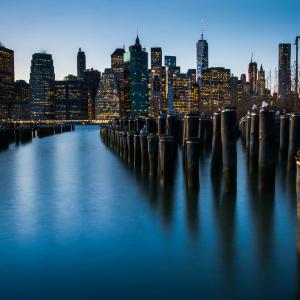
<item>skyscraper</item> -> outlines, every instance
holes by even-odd
[[[15,83],[15,99],[14,104],[12,108],[11,114],[11,118],[17,120],[23,120],[30,119],[30,115],[29,96],[29,84],[24,80],[17,80]]]
[[[32,57],[31,65],[30,82],[30,97],[31,113],[32,119],[37,120],[41,120],[54,119],[55,110],[54,112],[55,102],[54,92],[55,84],[55,79],[54,68],[53,64],[52,55],[44,53],[35,53]]]
[[[151,70],[154,75],[158,75],[160,79],[161,78],[162,68],[162,49],[157,47],[153,48],[151,48]]]
[[[117,87],[117,83],[116,78],[112,70],[107,68],[102,74],[97,95],[96,96],[96,119],[104,121],[112,120],[116,117],[120,117],[120,108],[119,93]]]
[[[5,119],[9,118],[10,114],[10,109],[12,102],[14,99],[14,51],[6,48],[0,45],[0,119]]]
[[[88,96],[87,89],[83,81],[78,79],[73,76],[66,76],[65,80],[59,81],[55,81],[55,101],[56,99],[55,111],[56,119],[61,120],[87,120]]]
[[[252,61],[252,57],[251,60],[250,64],[249,62],[248,72],[250,88],[250,94],[252,95],[257,93],[257,63]]]
[[[111,70],[115,78],[115,79],[117,86],[118,91],[120,98],[122,97],[124,84],[124,57],[125,49],[123,48],[117,48],[113,53],[111,56]]]
[[[265,96],[266,93],[265,92],[266,87],[265,72],[261,64],[260,69],[258,73],[258,80],[257,87],[258,85],[257,91],[258,89],[258,95],[261,96]]]
[[[197,82],[197,80],[196,69],[188,69],[187,74],[187,97],[189,104],[189,110],[192,111],[198,111],[199,109],[199,85]]]
[[[180,74],[176,74],[173,78],[173,95],[174,99],[173,104],[174,110],[181,113],[185,113],[189,111],[190,107],[190,103],[191,99],[189,99],[188,94],[188,81],[187,74],[183,73],[178,73]]]
[[[134,45],[130,46],[129,51],[124,54],[124,105],[122,109],[122,114],[134,116],[143,115],[147,114],[148,106],[148,54],[144,48],[143,50],[140,42],[139,37],[137,37]]]
[[[230,91],[231,103],[235,106],[236,106],[238,102],[237,97],[238,99],[237,93],[238,95],[238,77],[231,75],[230,80]]]
[[[88,119],[91,120],[95,119],[95,99],[98,89],[100,81],[101,75],[99,71],[92,68],[93,69],[86,70],[84,73],[84,82],[88,90]]]
[[[158,75],[154,74],[155,73],[150,73],[149,76],[149,106],[148,110],[149,116],[155,116],[159,115],[160,112],[163,111],[162,93],[161,80]]]
[[[291,44],[287,43],[282,43],[280,44],[279,45],[279,63],[278,70],[279,68],[278,79],[279,95],[282,99],[291,93]]]
[[[227,105],[231,105],[230,88],[230,69],[226,69],[221,67],[215,67],[213,68],[209,68],[203,71],[201,90],[200,92],[201,102],[204,106],[210,110],[212,110],[221,106]]]
[[[165,66],[170,67],[176,67],[176,56],[165,56]]]
[[[80,47],[77,56],[77,75],[78,79],[82,80],[84,77],[84,73],[86,69],[86,59],[85,52],[81,51],[81,49]]]
[[[162,101],[162,49],[158,47],[155,47],[151,48],[151,69],[149,75],[149,109],[148,111],[150,116],[157,116],[163,108]]]
[[[201,38],[202,39],[198,41],[196,45],[197,66],[197,80],[200,86],[201,86],[201,82],[202,72],[207,69],[209,65],[208,56],[208,44],[206,40],[204,40],[203,35],[202,33]]]

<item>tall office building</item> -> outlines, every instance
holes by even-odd
[[[24,80],[17,80],[15,83],[15,97],[11,112],[11,118],[15,120],[26,120],[30,119],[30,115],[29,94],[29,84]]]
[[[163,106],[162,97],[162,93],[161,80],[159,76],[160,75],[153,74],[152,71],[149,75],[149,105],[148,112],[149,116],[153,116],[154,117],[158,116],[161,112],[165,110]]]
[[[84,78],[84,73],[86,69],[86,59],[85,52],[81,51],[81,49],[80,47],[77,56],[77,77],[80,81],[81,80]]]
[[[231,76],[230,69],[226,69],[221,67],[214,67],[203,71],[202,82],[200,89],[201,104],[210,110],[212,110],[221,106],[231,105],[230,88],[230,78]]]
[[[14,99],[14,51],[6,48],[0,45],[0,119],[6,119],[10,117],[10,110],[12,102]]]
[[[101,75],[99,71],[92,68],[93,69],[86,70],[84,73],[84,82],[88,90],[88,119],[91,120],[95,119],[95,98],[98,91]]]
[[[234,105],[236,106],[238,101],[237,98],[238,98],[237,93],[238,95],[238,77],[232,75],[230,78],[230,93],[231,101],[232,105]]]
[[[119,95],[119,98],[121,102],[123,98],[124,80],[124,57],[125,49],[123,48],[117,48],[113,53],[111,56],[111,69],[113,74],[115,78],[116,83]]]
[[[55,113],[56,119],[61,120],[87,120],[88,96],[87,89],[83,81],[68,75],[70,76],[65,77],[65,80],[59,81],[55,81]]]
[[[117,80],[112,69],[106,68],[102,74],[97,95],[96,96],[96,119],[101,120],[105,122],[110,121],[116,118],[120,117],[120,105],[119,94],[117,86]]]
[[[155,48],[151,48],[151,70],[154,75],[158,75],[161,79],[162,71],[162,49],[157,47],[153,47]]]
[[[250,94],[252,95],[257,93],[257,63],[252,61],[252,57],[251,60],[250,64],[249,62],[248,72],[250,88]]]
[[[180,73],[180,67],[172,67],[164,66],[162,69],[161,92],[162,90],[162,112],[167,112],[168,108],[168,102],[172,102],[172,108],[173,106],[173,81],[176,75]],[[169,107],[170,109],[170,104]]]
[[[31,115],[32,119],[37,120],[43,120],[54,119],[55,113],[54,109],[55,105],[54,88],[55,90],[55,79],[54,68],[53,64],[52,55],[44,53],[35,53],[32,57],[31,65],[30,82],[30,95]]]
[[[202,33],[201,38],[202,39],[198,41],[196,45],[197,66],[197,81],[201,87],[201,82],[202,72],[207,69],[209,65],[208,56],[208,44],[206,40],[204,40],[203,35]]]
[[[187,74],[183,73],[179,73],[174,76],[173,79],[172,89],[174,101],[173,99],[173,107],[177,112],[184,113],[188,112],[190,110],[191,102],[190,104],[191,99],[188,96],[188,81]]]
[[[187,97],[189,104],[189,111],[199,111],[199,85],[197,82],[197,74],[196,69],[188,69],[187,74]]]
[[[137,37],[134,45],[130,46],[129,51],[124,54],[124,101],[122,109],[122,114],[125,115],[137,116],[140,115],[146,115],[148,108],[148,54],[144,48],[143,50],[140,42],[139,37]]]
[[[149,75],[148,87],[149,89],[149,107],[148,112],[150,116],[157,116],[162,110],[162,55],[162,49],[158,47],[155,47],[151,48],[151,69]]]
[[[165,66],[170,67],[176,67],[176,56],[165,56]]]
[[[280,44],[279,45],[279,64],[278,68],[279,70],[278,75],[278,79],[279,95],[282,99],[291,93],[291,44],[287,43],[282,43]]]
[[[265,72],[261,64],[258,74],[257,91],[259,96],[265,96],[266,92],[266,87]]]

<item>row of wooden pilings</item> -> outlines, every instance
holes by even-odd
[[[122,119],[113,121],[111,126],[101,127],[100,131],[100,135],[105,144],[117,153],[124,160],[136,168],[141,168],[142,173],[153,177],[158,175],[161,186],[172,184],[174,178],[174,172],[178,150],[178,146],[182,146],[182,150],[187,187],[190,189],[198,189],[200,184],[199,179],[199,162],[202,151],[207,147],[212,151],[211,170],[213,175],[223,169],[223,175],[225,179],[226,190],[230,191],[235,186],[237,166],[236,142],[238,135],[236,116],[236,112],[234,108],[227,108],[219,112],[214,113],[213,118],[207,118],[197,113],[188,113],[182,118],[171,114],[164,116],[160,116],[156,119],[152,118]]]
[[[258,111],[251,112],[240,120],[240,124],[241,134],[246,146],[250,172],[254,172],[259,171],[259,175],[266,179],[261,182],[267,186],[274,183],[277,152],[279,152],[281,160],[287,161],[288,170],[292,172],[294,171],[296,166],[295,159],[297,151],[300,150],[300,114],[295,113],[280,115],[276,114],[273,110],[267,108],[263,108]]]
[[[26,126],[14,124],[6,124],[1,126],[0,127],[0,149],[7,149],[11,143],[15,143],[17,145],[23,143],[30,142],[33,138],[37,137],[41,138],[52,135],[70,131],[75,130],[74,125],[65,124],[55,125],[34,125]]]

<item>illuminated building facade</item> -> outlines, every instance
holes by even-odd
[[[99,71],[95,70],[92,68],[93,69],[86,70],[84,73],[84,82],[88,90],[88,119],[91,120],[95,119],[95,98],[98,91],[100,80],[101,75]]]
[[[238,77],[232,75],[230,78],[230,90],[231,104],[235,106],[237,105],[238,99],[237,101],[238,85]]]
[[[96,119],[105,121],[112,120],[117,117],[120,117],[120,102],[118,89],[117,84],[117,80],[112,70],[107,68],[102,74],[101,78],[98,92],[96,98]]]
[[[111,56],[111,69],[114,76],[117,87],[119,100],[120,102],[120,107],[122,107],[124,99],[124,57],[125,49],[123,48],[117,48],[113,53]]]
[[[55,108],[55,99],[54,95],[55,85],[55,79],[54,68],[53,64],[52,55],[44,53],[35,53],[32,57],[31,65],[30,82],[30,90],[29,88],[31,111],[31,115],[32,119],[37,120],[49,120],[54,119],[55,115],[54,106]]]
[[[129,51],[124,54],[124,106],[122,111],[122,115],[131,116],[135,117],[139,115],[146,115],[148,111],[148,54],[144,48],[143,50],[138,36],[134,45],[129,47]]]
[[[207,69],[208,69],[209,64],[208,57],[208,44],[206,40],[204,40],[203,35],[202,33],[201,38],[202,39],[198,41],[196,45],[196,49],[197,65],[197,80],[200,86],[201,86],[201,82],[202,72]]]
[[[260,69],[258,73],[258,81],[257,85],[258,95],[261,96],[265,96],[266,94],[266,87],[265,72],[261,64]]]
[[[257,63],[252,61],[252,58],[250,64],[249,62],[248,72],[250,88],[250,94],[252,95],[257,93]]]
[[[14,51],[6,48],[0,45],[0,119],[6,119],[10,117],[10,112],[11,104],[14,99]]]
[[[242,80],[238,80],[237,83],[237,94],[236,98],[237,102],[236,103],[238,107],[241,105],[244,97],[244,88]]]
[[[76,79],[75,80],[73,76],[69,76],[64,79],[66,80],[59,81],[55,81],[55,113],[56,119],[61,120],[86,120],[87,118],[88,93],[84,81]]]
[[[190,100],[188,96],[188,81],[187,74],[181,73],[174,75],[172,89],[173,87],[173,98],[174,96],[173,106],[174,110],[181,113],[185,113],[189,111],[190,107]]]
[[[80,81],[81,80],[84,78],[84,73],[86,69],[86,59],[85,52],[81,51],[81,49],[80,47],[77,56],[77,77]]]
[[[278,76],[279,97],[283,98],[290,94],[291,92],[291,44],[287,43],[283,43],[279,44],[279,62],[278,71],[279,69]]]
[[[151,73],[149,77],[149,107],[148,112],[149,116],[157,116],[161,113],[159,112],[165,111],[165,108],[163,108],[162,95],[162,90],[160,77],[158,75]]]
[[[174,107],[173,106],[173,95],[174,97],[173,90],[173,85],[174,79],[179,73],[180,75],[180,67],[174,66],[176,67],[172,67],[165,66],[162,70],[162,81],[161,85],[162,91],[162,111],[165,112],[169,109],[170,111],[170,106]]]
[[[15,96],[14,103],[12,107],[11,116],[12,119],[17,120],[26,120],[30,119],[30,114],[29,93],[29,84],[24,80],[17,80],[15,83]]]
[[[203,71],[202,75],[202,84],[200,90],[201,100],[201,104],[210,110],[223,106],[229,105],[231,104],[230,93],[230,69],[226,69],[221,67],[214,67]]]
[[[189,103],[189,110],[192,111],[199,111],[199,85],[197,82],[196,69],[189,69],[187,72],[187,99]]]
[[[148,81],[149,95],[149,105],[148,114],[151,116],[156,116],[160,113],[159,112],[163,110],[162,99],[162,49],[158,47],[153,47],[155,48],[151,48],[151,69],[149,75]]]
[[[176,67],[176,56],[165,56],[165,66],[170,67]]]
[[[155,48],[151,48],[151,70],[154,75],[158,75],[160,79],[162,75],[162,49],[158,47],[153,47]]]

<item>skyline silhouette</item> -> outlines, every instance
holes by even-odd
[[[278,1],[265,1],[261,3],[256,0],[250,3],[242,4],[234,0],[214,5],[201,1],[190,0],[186,4],[176,0],[171,1],[144,3],[133,0],[128,3],[120,1],[98,1],[90,0],[85,2],[73,1],[65,1],[58,3],[54,3],[47,0],[42,2],[32,1],[24,3],[18,0],[12,3],[4,2],[0,4],[0,9],[5,12],[0,29],[1,41],[6,47],[15,50],[15,69],[16,79],[29,79],[30,63],[32,54],[43,50],[53,55],[56,78],[61,79],[68,74],[76,74],[76,54],[79,47],[83,49],[87,56],[87,69],[92,67],[101,71],[110,66],[110,56],[116,47],[121,47],[125,44],[126,48],[133,43],[138,28],[141,42],[149,52],[150,47],[162,47],[163,55],[177,55],[177,64],[185,71],[190,68],[196,68],[196,43],[201,37],[201,20],[204,20],[204,35],[210,46],[209,56],[210,66],[222,66],[231,69],[232,73],[238,76],[242,73],[246,74],[252,51],[254,55],[254,60],[263,65],[266,71],[273,70],[278,64],[278,44],[284,42],[293,43],[296,35],[298,36],[296,12],[300,5],[294,1],[285,1],[284,5]],[[293,46],[292,51],[292,64],[295,59]]]

